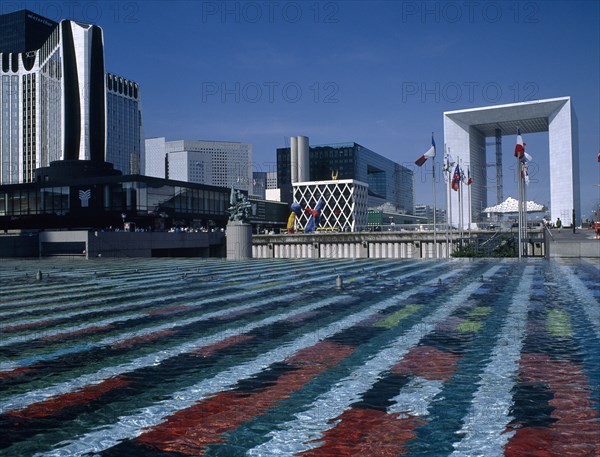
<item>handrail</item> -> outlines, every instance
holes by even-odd
[[[549,234],[551,239],[554,240],[554,238],[551,231],[550,230],[547,224],[542,224],[544,228],[548,233]]]

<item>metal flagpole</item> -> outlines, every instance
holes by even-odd
[[[449,258],[450,238],[450,227],[451,215],[450,200],[449,185],[446,185],[446,247],[446,257]],[[444,163],[443,172],[444,180],[446,180],[449,166],[449,161],[446,144],[444,144]]]
[[[460,163],[462,162],[458,159],[459,169],[459,187],[458,191],[459,203],[459,223],[460,243],[462,247],[464,235],[464,223],[463,214],[462,191],[462,180],[460,176],[462,169]]]
[[[522,196],[521,161],[517,155],[518,191],[518,257],[521,261],[522,253]]]
[[[468,229],[469,235],[469,242],[471,242],[471,223],[472,225],[471,216],[471,185],[470,185],[467,180],[468,201],[468,219],[469,225]],[[467,178],[468,179],[469,179],[470,173],[470,169],[468,169]]]
[[[523,182],[522,186],[523,192],[523,219],[524,225],[523,223],[524,245],[524,254],[526,258],[528,255],[528,243],[527,238],[528,240],[527,216],[527,192],[526,194],[527,187],[524,176],[523,163],[522,166],[522,174],[521,178]]]
[[[436,182],[435,173],[435,155],[433,158],[432,172],[433,178],[433,221],[434,229],[433,227],[434,233],[434,250],[435,252],[434,257],[437,261],[438,257],[437,234],[436,227],[436,214],[437,210],[436,205],[436,191],[435,180]],[[433,138],[433,131],[432,136]]]
[[[450,247],[452,246],[453,240],[452,210],[451,187],[452,182],[451,175],[452,172],[450,162],[447,163],[449,163],[448,172],[448,189],[449,211],[449,225],[450,243]],[[448,259],[450,255],[450,248],[448,251]]]

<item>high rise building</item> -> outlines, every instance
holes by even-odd
[[[425,218],[428,223],[433,223],[434,219],[433,214],[434,214],[434,210],[432,206],[424,204],[416,204],[415,207],[415,211],[414,215],[420,217]],[[436,208],[436,223],[443,223],[447,222],[446,217],[446,213],[445,209]]]
[[[272,172],[267,172],[267,184],[266,188],[269,189],[274,189],[278,188],[277,179],[277,172],[275,171],[270,171]]]
[[[0,15],[0,53],[24,53],[39,49],[45,42],[58,24],[54,21],[27,10],[21,10],[14,12]]]
[[[146,148],[145,171],[146,175],[202,184],[239,189],[247,192],[252,195],[253,184],[252,163],[252,145],[243,143],[233,142],[197,140],[187,140],[167,141],[163,138],[146,139]]]
[[[112,163],[115,169],[119,170],[126,174],[142,174],[145,157],[145,145],[143,129],[140,90],[138,84],[122,77],[107,73],[106,80],[107,131],[106,136],[106,161]]]
[[[266,198],[266,193],[268,177],[268,173],[263,171],[254,171],[253,174],[253,178],[252,189],[250,195],[263,200]]]
[[[139,88],[136,83],[117,78],[116,86],[109,88],[112,75],[106,75],[104,68],[104,43],[102,30],[97,26],[66,20],[55,23],[26,10],[0,16],[0,23],[13,23],[12,33],[2,28],[0,35],[2,43],[0,76],[2,81],[0,92],[0,184],[33,182],[35,170],[58,160],[81,160],[99,162],[115,160],[116,169],[128,173],[138,171],[143,151],[139,97]],[[25,35],[21,41],[15,34],[14,30]]]
[[[141,166],[141,174],[148,176],[162,178],[166,177],[166,137],[157,137],[155,138],[149,138],[145,139],[145,159]]]
[[[297,141],[297,181],[325,181],[334,179],[343,180],[357,180],[369,185],[368,196],[368,207],[376,207],[388,202],[394,206],[397,211],[403,211],[409,214],[414,214],[414,176],[411,170],[359,144],[353,142],[347,143],[316,145],[308,147],[308,158],[301,152],[302,136]],[[277,179],[278,185],[281,190],[281,200],[292,204],[292,184],[294,180],[294,172],[292,164],[294,157],[293,151],[295,146],[292,140],[290,148],[277,148]],[[306,161],[308,161],[308,174],[306,168]]]

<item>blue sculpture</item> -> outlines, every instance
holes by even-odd
[[[324,206],[324,202],[323,199],[320,199],[317,204],[315,208],[313,209],[306,207],[305,209],[310,215],[310,217],[304,231],[306,233],[313,233],[318,226],[320,221],[321,212]]]

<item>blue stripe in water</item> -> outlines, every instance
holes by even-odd
[[[430,457],[446,457],[454,451],[453,444],[461,438],[456,434],[462,428],[462,419],[469,411],[472,399],[477,389],[481,374],[485,366],[489,361],[504,319],[510,304],[510,298],[515,291],[519,282],[518,278],[524,270],[524,266],[520,264],[514,264],[512,273],[515,278],[504,281],[491,279],[496,291],[480,296],[478,306],[492,306],[492,312],[486,320],[480,331],[475,335],[473,343],[458,362],[456,371],[452,378],[444,384],[444,389],[432,403],[429,412],[428,422],[415,430],[416,438],[409,442],[407,448],[410,455],[414,455]],[[502,270],[496,277],[506,276],[506,270]]]

